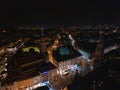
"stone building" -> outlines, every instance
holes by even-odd
[[[38,87],[45,86],[48,84],[52,83],[57,77],[57,72],[56,68],[52,63],[48,62],[45,61],[47,61],[45,56],[41,52],[40,48],[39,47],[31,46],[27,46],[29,47],[24,47],[17,51],[17,52],[13,57],[8,63],[7,70],[8,68],[8,76],[6,78],[2,83],[2,90],[27,90],[34,89]]]

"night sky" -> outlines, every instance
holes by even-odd
[[[112,24],[119,24],[120,22],[120,0],[22,0],[2,0],[0,4],[0,23],[1,25],[5,25],[28,24],[50,24],[105,24],[103,23]]]

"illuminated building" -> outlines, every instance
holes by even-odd
[[[71,74],[71,77],[75,77],[73,76],[77,73],[79,73],[80,76],[82,76],[86,75],[90,70],[91,72],[91,68],[89,64],[86,59],[81,55],[83,54],[81,54],[76,50],[72,47],[74,46],[67,45],[66,45],[59,47],[54,50],[53,51],[52,56],[53,54],[53,58],[52,62],[53,61],[52,63],[58,68],[58,72],[61,76],[65,76],[66,75]],[[72,78],[71,79],[72,81]]]
[[[57,71],[55,66],[51,63],[49,62],[45,62],[47,61],[45,56],[41,53],[41,51],[39,47],[31,46],[27,46],[29,47],[24,47],[18,50],[16,54],[13,57],[8,64],[7,68],[8,70],[8,75],[4,81],[2,83],[2,90],[22,90],[20,89],[25,90],[35,89],[42,86],[45,86],[53,82],[57,77],[56,74],[57,76]]]
[[[16,47],[7,47],[7,52],[10,53],[15,53],[17,49]]]
[[[64,31],[60,32],[60,34],[57,34],[53,45],[48,51],[49,57],[49,61],[55,65],[58,69],[58,73],[61,75],[64,75],[69,73],[74,72],[74,74],[77,72],[81,75],[83,76],[87,74],[87,73],[93,69],[92,65],[90,65],[91,61],[89,58],[89,54],[84,51],[84,52],[81,50],[77,48],[76,48],[74,39],[72,37],[70,34]]]
[[[50,89],[46,86],[42,86],[44,87],[40,87],[33,90],[48,90]]]
[[[24,44],[20,41],[22,40],[18,40],[17,42],[12,43],[8,46],[6,51],[9,53],[15,54],[17,50],[18,49]]]

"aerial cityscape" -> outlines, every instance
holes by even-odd
[[[81,0],[59,1],[41,1],[38,0],[26,2],[18,1],[3,1],[0,8],[3,12],[0,16],[0,90],[120,90],[120,19],[119,6],[120,2],[115,1],[111,1],[105,0],[104,2],[95,0],[90,2]]]

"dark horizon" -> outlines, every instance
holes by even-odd
[[[49,1],[43,0],[44,1],[38,0],[34,1],[30,0],[31,1],[6,1],[8,2],[2,1],[3,3],[0,7],[2,13],[0,15],[0,21],[1,25],[11,26],[12,25],[31,24],[50,24],[54,25],[58,24],[69,25],[84,24],[88,25],[95,24],[119,24],[120,22],[120,5],[120,1],[111,1],[107,0],[101,1],[95,0],[91,1],[81,0],[74,0],[64,1],[66,0],[57,1],[53,0]]]

